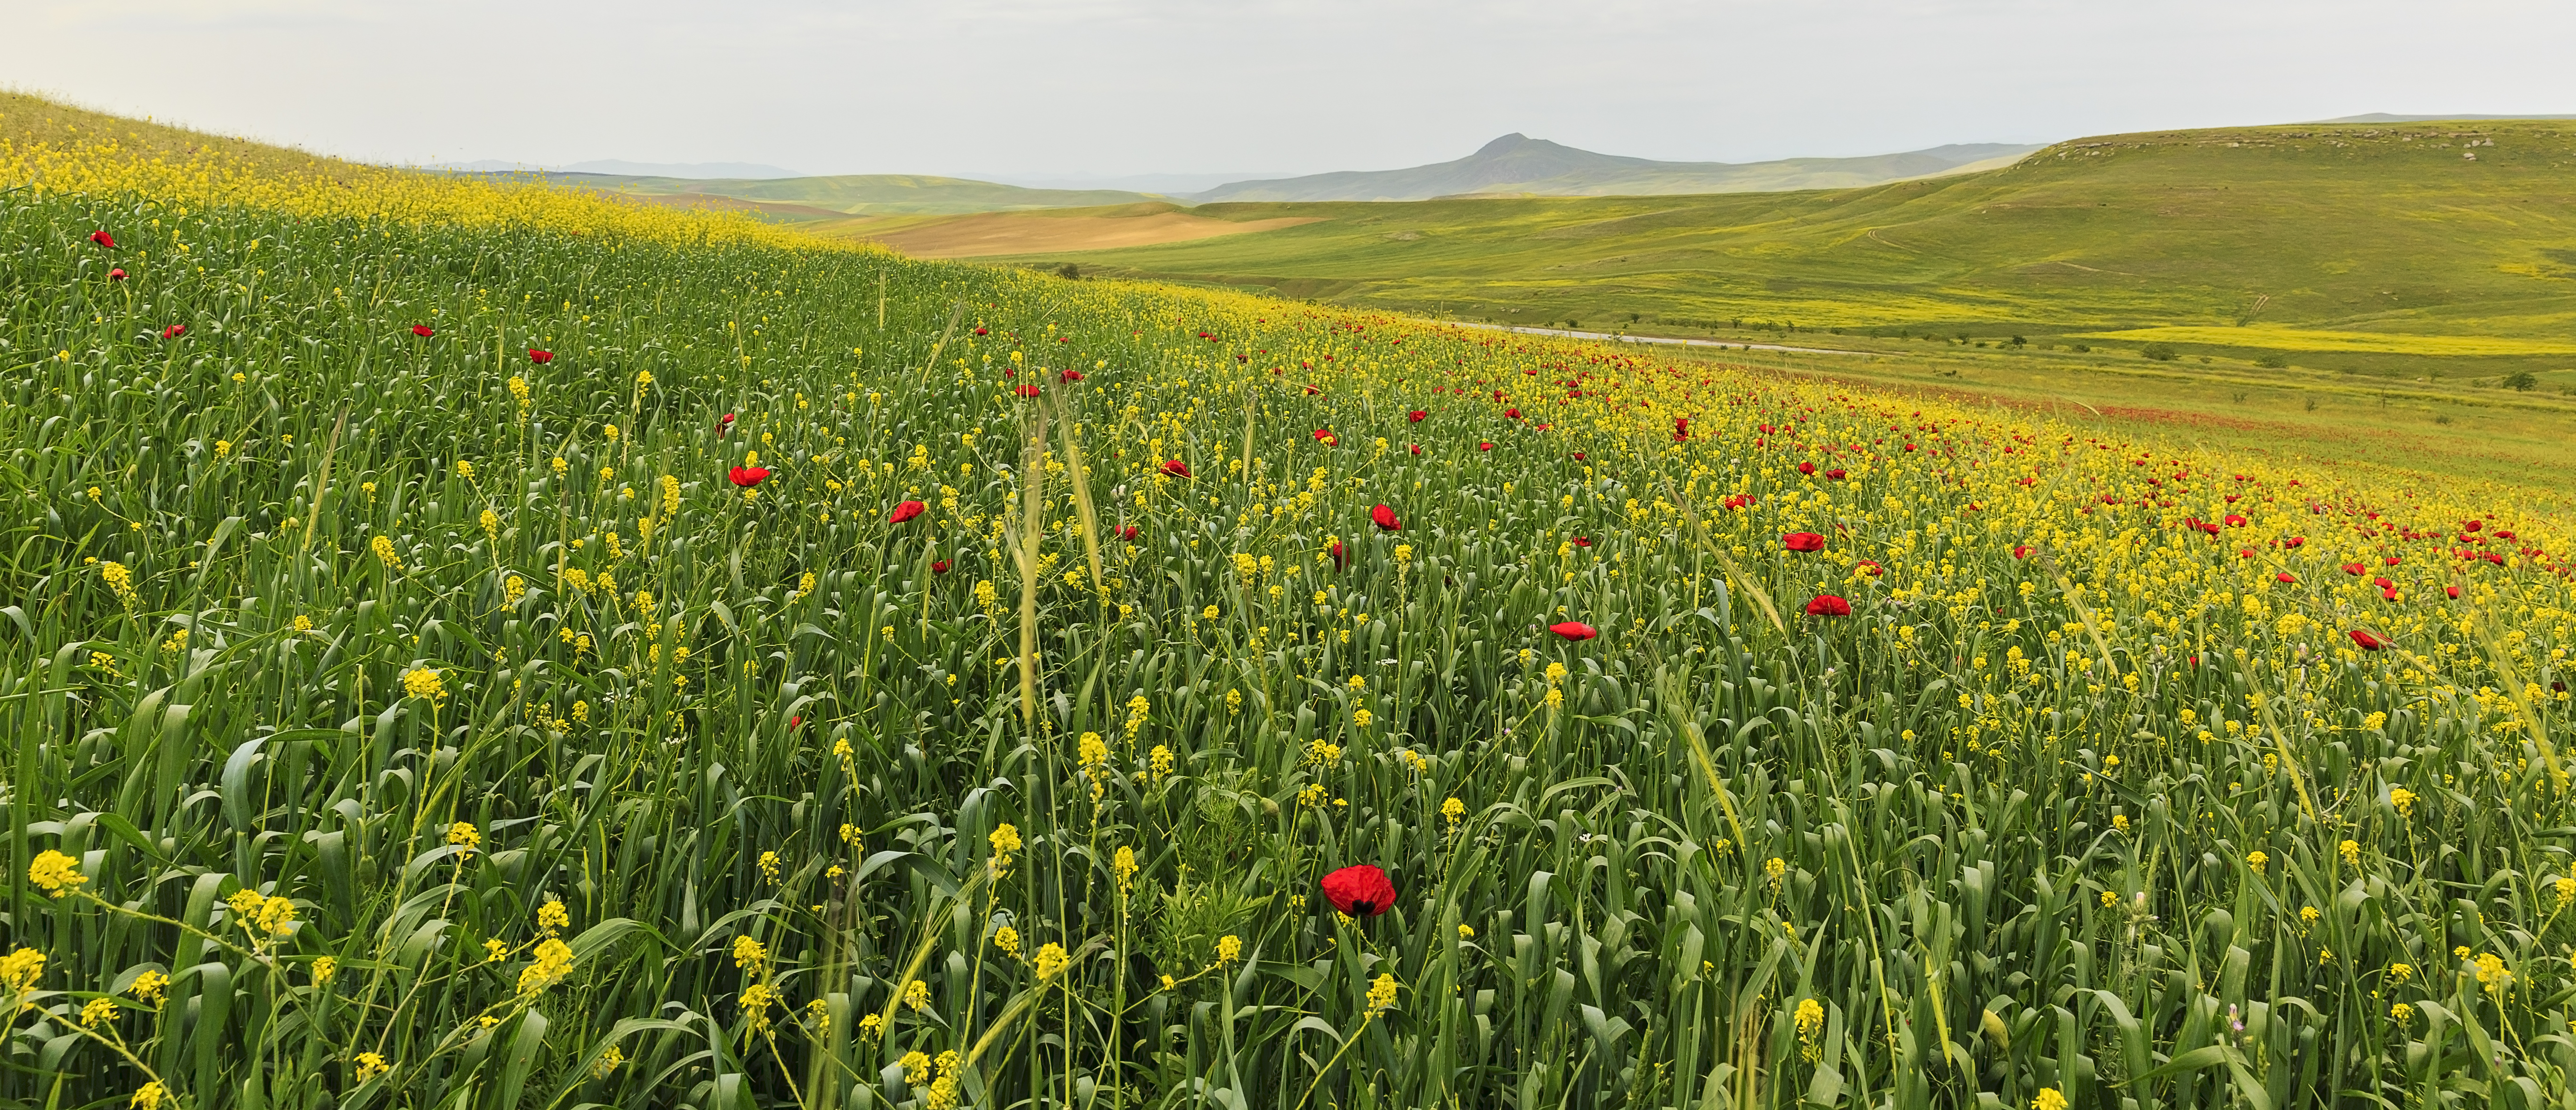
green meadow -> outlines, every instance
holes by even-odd
[[[2528,372],[2535,393],[2576,387],[2576,122],[2479,121],[2451,123],[2282,126],[2110,136],[2057,144],[2003,170],[1850,190],[1671,197],[1468,199],[1389,203],[1207,205],[1195,214],[1235,220],[1322,215],[1324,221],[1266,233],[1112,251],[1024,257],[1019,261],[1092,273],[1267,290],[1284,297],[1472,320],[1702,336],[1759,336],[1846,347],[1864,339],[1965,346],[1981,341],[2139,353],[2163,343],[2175,354],[2429,384],[2445,390]]]

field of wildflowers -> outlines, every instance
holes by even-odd
[[[0,1101],[21,1106],[1407,1107],[2564,1105],[2573,1097],[2568,753],[2569,527],[2473,491],[2388,489],[1945,405],[1773,381],[1602,348],[1221,294],[904,260],[722,217],[389,174],[361,189],[88,149],[0,150],[0,474],[0,691],[9,874],[0,955]]]

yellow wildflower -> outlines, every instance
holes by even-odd
[[[37,854],[29,869],[29,881],[52,897],[61,898],[89,880],[78,871],[79,861],[67,854],[56,850],[49,849]]]

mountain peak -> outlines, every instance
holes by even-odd
[[[1525,135],[1516,132],[1504,135],[1491,141],[1476,151],[1474,157],[1487,157],[1499,155],[1516,147],[1532,142]]]

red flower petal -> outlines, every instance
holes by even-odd
[[[1352,917],[1365,918],[1382,914],[1393,905],[1396,893],[1389,878],[1381,868],[1371,865],[1355,865],[1339,869],[1325,876],[1320,883],[1322,892],[1337,910]]]

